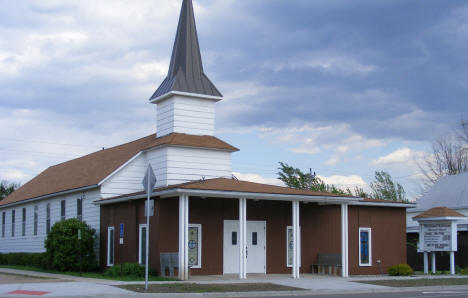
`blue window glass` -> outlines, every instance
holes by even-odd
[[[361,231],[360,234],[360,252],[361,264],[369,264],[369,232],[367,231]]]

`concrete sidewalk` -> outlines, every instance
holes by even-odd
[[[300,291],[256,292],[229,293],[183,294],[140,294],[115,287],[116,285],[137,284],[142,284],[142,282],[127,282],[78,277],[66,275],[46,273],[0,268],[0,272],[30,276],[54,278],[48,282],[0,284],[0,297],[21,297],[21,295],[13,294],[7,294],[13,291],[39,291],[48,292],[42,297],[164,297],[263,297],[309,295],[344,294],[402,292],[408,292],[443,289],[468,291],[468,286],[445,286],[417,288],[395,288],[359,283],[355,281],[365,280],[392,279],[387,276],[359,276],[346,279],[339,277],[304,274],[301,279],[295,280],[288,275],[249,275],[247,280],[240,280],[235,276],[193,276],[191,280],[183,283],[215,284],[220,283],[271,283],[304,289]],[[177,281],[171,282],[164,281],[162,282],[151,282],[151,284],[166,283],[182,283]],[[447,278],[447,276],[431,276],[435,278]],[[427,276],[409,277],[412,278],[424,278]]]

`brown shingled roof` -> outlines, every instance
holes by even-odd
[[[177,189],[197,190],[216,191],[235,192],[256,193],[290,195],[324,196],[331,197],[347,197],[354,198],[351,196],[341,195],[330,193],[312,191],[292,188],[258,183],[227,178],[213,178],[215,179],[200,180],[167,186],[165,187],[160,187],[153,190],[155,192]],[[135,193],[129,194],[103,199],[104,200],[111,200],[142,195],[145,193],[143,192],[139,192]]]
[[[415,219],[425,218],[440,217],[465,217],[464,215],[452,209],[450,209],[446,207],[437,207],[430,209],[412,218]]]
[[[131,142],[103,150],[50,167],[28,182],[6,198],[0,202],[0,206],[46,195],[79,188],[96,185],[134,156],[141,151],[164,145],[176,145],[188,147],[209,148],[230,151],[237,151],[238,149],[213,136],[197,136],[177,133],[173,133],[168,135],[158,138],[153,134]]]

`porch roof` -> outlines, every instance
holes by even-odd
[[[151,196],[167,197],[176,196],[180,194],[187,194],[191,196],[227,198],[239,198],[244,197],[250,199],[285,200],[289,201],[296,200],[325,203],[337,203],[348,202],[350,203],[369,202],[362,198],[337,194],[298,189],[258,183],[226,178],[214,178],[216,179],[201,180],[179,184],[154,189]],[[95,201],[96,204],[110,204],[125,201],[139,199],[146,197],[145,192],[139,192]],[[402,207],[401,204],[395,204],[394,207]],[[378,203],[373,201],[374,204]]]

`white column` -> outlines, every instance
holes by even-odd
[[[346,203],[342,203],[341,206],[341,241],[342,251],[341,249],[342,255],[342,277],[348,277],[349,275],[349,269],[348,248],[349,243],[348,240],[348,208],[348,204]]]
[[[299,205],[299,201],[292,201],[292,214],[293,236],[293,257],[292,276],[295,280],[300,278],[300,263],[301,259],[300,240],[300,226]]]
[[[246,240],[247,212],[247,198],[240,198],[239,201],[239,279],[246,279],[247,267],[247,256],[246,252],[247,246]]]
[[[185,273],[184,271],[185,279],[185,280],[189,280],[189,276],[188,255],[188,248],[189,228],[189,199],[188,195],[185,195],[184,219],[184,267]]]
[[[432,273],[434,273],[435,275],[436,271],[436,252],[432,252]]]
[[[451,275],[455,275],[455,253],[456,252],[452,251],[450,253],[450,267]]]
[[[184,194],[179,196],[179,263],[178,274],[180,280],[188,280],[188,220],[189,214],[188,199],[187,195]]]
[[[424,252],[424,274],[428,274],[429,272],[428,265],[429,267],[428,260],[428,252]]]
[[[184,257],[185,255],[184,249],[185,251],[185,239],[185,234],[184,236],[185,230],[184,228],[185,224],[184,218],[185,216],[185,210],[184,212],[185,206],[185,196],[180,194],[179,199],[179,259],[178,274],[179,280],[185,280],[185,271],[184,267],[185,261]]]

